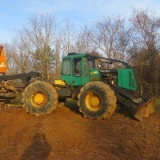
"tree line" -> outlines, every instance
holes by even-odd
[[[4,43],[6,53],[8,61],[9,73],[17,73],[26,72],[34,70],[41,72],[45,80],[50,81],[54,79],[59,78],[61,57],[69,52],[90,53],[100,55],[104,57],[122,60],[127,62],[137,70],[140,78],[140,82],[143,88],[143,91],[151,94],[158,95],[160,94],[160,56],[160,18],[154,14],[150,13],[146,10],[133,10],[132,15],[128,19],[121,17],[103,17],[99,20],[89,25],[85,25],[78,29],[74,27],[74,24],[67,20],[62,22],[58,21],[55,15],[51,14],[40,15],[38,14],[33,15],[27,19],[27,21],[21,30],[17,31],[12,43]]]

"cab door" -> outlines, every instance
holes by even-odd
[[[72,63],[73,61],[72,66],[72,80],[71,85],[74,86],[81,86],[82,84],[82,60],[81,62],[82,58],[81,57],[79,58],[73,58]]]
[[[82,86],[89,82],[89,71],[88,62],[86,57],[66,57],[68,58],[64,58],[63,61],[62,65],[61,76],[60,78],[65,81],[68,85],[75,86]]]

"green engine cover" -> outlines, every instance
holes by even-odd
[[[118,69],[118,87],[120,87],[130,90],[134,91],[138,89],[138,85],[136,79],[133,69]]]

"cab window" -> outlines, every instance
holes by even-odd
[[[73,61],[73,75],[76,76],[80,76],[81,74],[81,58],[74,58]]]
[[[62,74],[65,75],[70,75],[71,73],[71,67],[70,69],[71,63],[71,59],[69,58],[63,60],[63,65]]]

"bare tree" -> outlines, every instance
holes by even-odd
[[[60,38],[61,48],[63,55],[65,55],[70,52],[73,52],[73,46],[75,42],[75,36],[73,24],[68,20],[65,20],[63,24],[62,29],[60,31]]]
[[[43,15],[39,15],[35,14],[29,18],[22,30],[18,31],[15,40],[15,44],[17,56],[15,59],[15,61],[19,66],[23,72],[30,70],[36,70],[42,73],[42,75],[44,79],[48,80],[50,79],[50,75],[49,75],[51,67],[53,64],[55,57],[55,51],[57,50],[58,26],[59,24],[56,19],[54,15],[49,14]]]
[[[159,84],[160,76],[159,69],[160,71],[159,63],[160,57],[159,52],[160,47],[159,49],[160,43],[159,44],[160,33],[160,18],[154,17],[156,16],[149,15],[147,11],[145,11],[133,10],[133,15],[131,19],[133,31],[134,46],[133,47],[135,48],[134,53],[132,53],[133,60],[133,64],[137,67],[140,73],[141,80],[144,85],[145,89],[156,95],[160,93],[160,86]]]
[[[15,59],[14,61],[16,54],[15,55],[15,50],[14,46],[13,46],[10,44],[6,43],[1,45],[5,46],[4,47],[5,51],[5,55],[7,59],[8,71],[6,72],[11,74],[14,73],[18,73],[19,71],[19,69],[16,63],[15,64]]]
[[[92,46],[91,48],[90,32],[89,27],[85,26],[84,26],[79,33],[76,34],[76,38],[75,40],[74,47],[73,47],[75,51],[81,53],[92,52],[93,50]]]
[[[118,18],[114,19],[109,17],[105,18],[104,18],[100,21],[96,22],[90,30],[90,35],[89,33],[90,41],[91,45],[93,49],[101,53],[102,55],[107,57],[110,58],[125,59],[127,52],[127,47],[129,43],[130,34],[130,30],[125,28],[125,20],[123,19]]]

